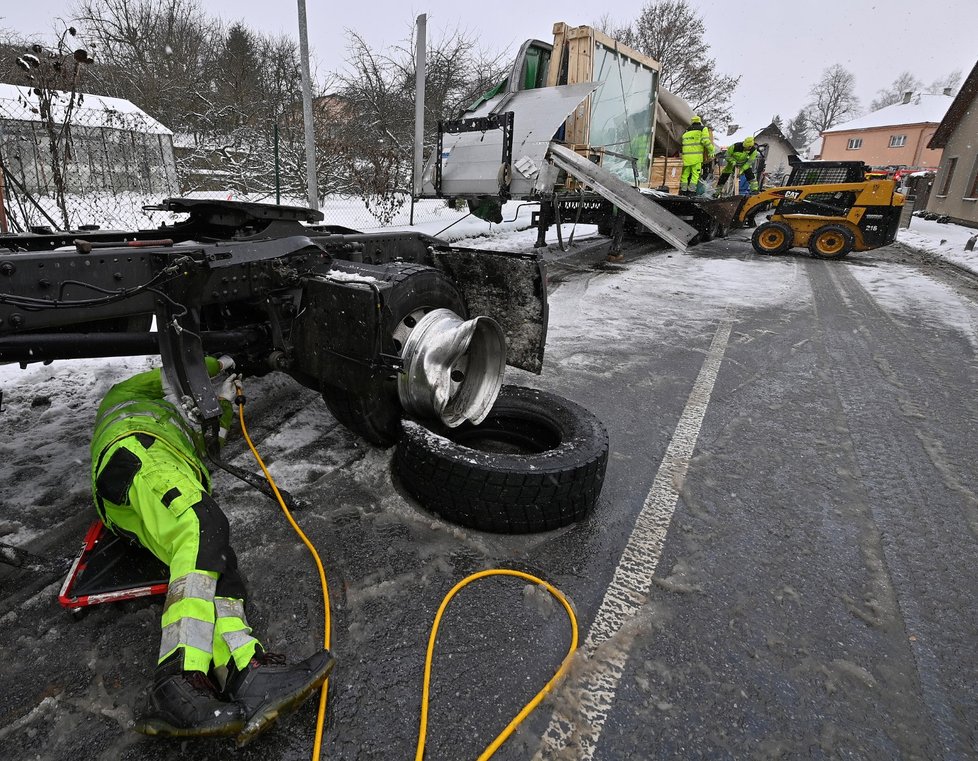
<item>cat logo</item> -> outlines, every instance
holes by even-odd
[[[801,195],[801,190],[790,190],[785,192],[784,197],[788,200],[794,200],[798,199]]]

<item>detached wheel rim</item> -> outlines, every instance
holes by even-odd
[[[482,316],[466,321],[450,309],[436,309],[431,311],[417,310],[406,316],[395,329],[393,339],[401,351],[403,370],[398,377],[398,396],[406,412],[421,418],[435,418],[449,427],[456,427],[466,421],[478,424],[488,415],[502,386],[506,357],[505,337],[499,324],[490,318]]]

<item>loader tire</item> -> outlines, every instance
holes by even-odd
[[[603,484],[609,448],[608,435],[604,425],[587,409],[549,392],[504,385],[494,406],[484,422],[477,426],[467,423],[452,429],[441,427],[428,428],[408,419],[402,423],[403,435],[394,454],[394,470],[401,484],[419,503],[452,523],[483,531],[510,534],[522,534],[557,529],[582,519],[593,509]]]
[[[853,250],[855,243],[855,237],[851,231],[842,225],[826,225],[817,229],[811,236],[809,242],[809,250],[814,257],[825,259],[838,259],[844,257]]]
[[[355,378],[348,379],[348,388],[327,385],[321,393],[329,410],[340,423],[373,444],[386,447],[395,444],[400,434],[400,422],[402,410],[397,391],[397,376],[393,373],[382,369],[363,366]],[[402,347],[394,334],[405,331],[404,322],[438,308],[447,308],[464,318],[468,316],[465,302],[460,290],[447,276],[435,269],[419,265],[403,266],[391,265],[385,279],[395,284],[384,307],[381,350],[384,354],[400,356]]]
[[[765,255],[778,255],[786,252],[793,245],[793,232],[787,224],[776,222],[766,222],[756,228],[751,238],[752,245],[757,253]]]

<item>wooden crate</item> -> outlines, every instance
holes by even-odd
[[[596,43],[617,51],[630,60],[655,71],[661,71],[661,65],[653,59],[621,43],[599,30],[588,26],[569,27],[566,23],[558,22],[553,25],[554,45],[548,71],[547,86],[591,82],[594,77],[594,59]],[[589,96],[569,116],[565,123],[565,144],[590,144],[590,125],[591,97]],[[654,112],[652,130],[654,135]]]
[[[678,193],[680,184],[682,168],[682,157],[664,157],[660,156],[653,159],[650,171],[649,186],[654,189],[664,186],[668,187],[670,193],[674,194]]]

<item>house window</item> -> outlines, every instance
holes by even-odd
[[[862,138],[849,138],[847,145],[847,150],[856,150],[861,148],[863,142]]]
[[[889,146],[890,148],[903,147],[906,145],[907,137],[906,135],[890,135]]]
[[[955,171],[957,160],[957,156],[948,160],[946,172],[938,196],[947,196],[948,192]]]
[[[974,199],[978,198],[978,158],[977,156],[972,170],[971,179],[965,197],[967,199]]]

